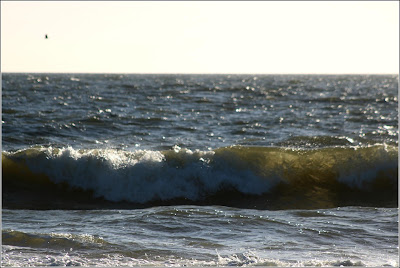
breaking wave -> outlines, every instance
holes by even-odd
[[[120,207],[125,208],[178,204],[223,205],[238,207],[265,209],[322,208],[349,205],[376,206],[397,206],[398,172],[398,154],[397,147],[385,145],[376,145],[367,147],[337,147],[313,149],[298,149],[278,147],[249,147],[235,146],[220,148],[213,151],[194,151],[177,147],[164,151],[139,150],[134,152],[112,149],[85,149],[42,147],[31,148],[13,152],[2,152],[3,178],[3,207],[8,208],[57,209],[67,208],[80,209]]]

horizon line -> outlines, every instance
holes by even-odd
[[[306,72],[302,73],[289,73],[284,72],[280,73],[273,73],[241,72],[243,73],[237,72],[193,72],[194,73],[188,72],[67,72],[69,71],[63,72],[47,72],[41,71],[37,72],[31,71],[4,71],[6,72],[1,71],[0,74],[61,74],[136,74],[145,75],[150,74],[157,75],[395,75],[399,76],[399,72],[395,73],[373,72],[362,72],[356,73],[358,72],[350,73],[345,72],[343,73],[309,73]]]

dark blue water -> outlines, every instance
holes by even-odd
[[[3,119],[3,150],[13,150],[35,145],[71,146],[75,148],[96,148],[101,147],[127,149],[139,148],[148,149],[170,148],[175,145],[191,149],[214,149],[230,145],[285,146],[365,145],[378,143],[397,144],[398,110],[397,90],[398,86],[397,76],[352,76],[222,75],[172,75],[58,74],[45,75],[23,74],[4,74],[2,83]]]

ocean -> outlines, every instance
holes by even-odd
[[[398,218],[398,75],[259,75],[217,74],[213,75],[185,74],[60,74],[4,73],[2,77],[2,249],[1,266],[299,266],[399,266]]]

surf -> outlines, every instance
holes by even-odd
[[[176,146],[168,150],[153,151],[149,150],[128,151],[113,149],[75,149],[71,147],[57,148],[40,146],[2,154],[3,176],[3,204],[4,208],[63,209],[128,208],[178,204],[223,205],[236,207],[266,209],[325,208],[348,205],[397,207],[398,178],[398,147],[383,144],[363,147],[330,147],[314,149],[275,147],[230,146],[207,151],[185,149]]]

